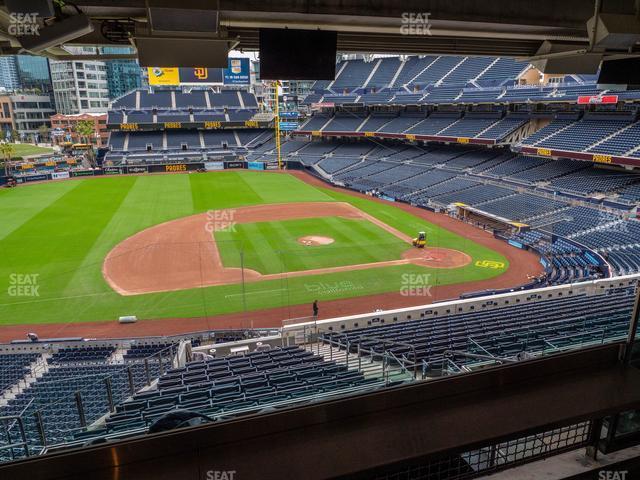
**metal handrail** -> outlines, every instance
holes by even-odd
[[[0,445],[0,451],[5,450],[10,450],[12,459],[16,459],[14,452],[14,448],[23,448],[26,457],[30,456],[29,446],[24,427],[22,417],[13,415],[14,416],[4,416],[0,417],[0,423],[4,426],[4,430],[6,434],[7,441],[7,445]],[[18,423],[20,435],[22,441],[16,443],[12,441],[10,429],[8,425],[9,420],[13,422],[13,424]]]
[[[125,361],[121,364],[115,364],[122,367],[121,371],[126,371],[131,375],[131,366],[139,364],[144,366],[150,360],[157,360],[160,370],[162,376],[165,367],[163,363],[166,359],[166,352],[171,357],[175,355],[176,344],[172,344],[159,351],[142,359],[137,359],[132,362]],[[71,397],[64,397],[37,410],[37,414],[42,419],[44,410],[54,407],[57,403],[65,401],[72,398],[78,409],[79,418],[81,419],[80,423],[80,427],[72,427],[64,431],[69,433],[85,431],[92,424],[83,420],[85,414],[83,403],[77,400],[79,392],[74,392]],[[71,380],[80,378],[95,377],[96,379],[95,383],[103,383],[105,379],[114,376],[112,371],[108,376],[94,375],[86,375],[66,378],[65,380]],[[16,418],[19,419],[19,425],[22,430],[24,429],[24,417],[27,413],[28,408],[35,402],[34,396]],[[43,445],[47,446],[46,432],[43,427],[41,433]],[[14,428],[15,421],[8,428],[7,432]],[[109,392],[107,392],[107,397],[109,396]]]
[[[393,352],[389,351],[388,350],[388,355],[393,359],[400,365],[401,371],[402,373],[406,373],[409,374],[409,370],[406,367],[403,361],[400,360]],[[413,377],[415,378],[415,369]],[[388,373],[387,375],[387,384],[388,382]],[[389,365],[388,362],[387,365]]]
[[[416,362],[417,356],[416,349],[414,345],[405,342],[397,341],[392,341],[380,338],[367,336],[361,336],[357,338],[360,340],[364,339],[365,340],[369,340],[373,341],[380,342],[387,345],[397,345],[410,348],[413,354],[414,361],[413,362],[413,371],[414,369],[413,375],[415,379],[417,372],[417,366]],[[392,353],[390,350],[385,349],[383,353],[387,352]],[[405,361],[400,361],[403,363]]]
[[[382,353],[383,359],[386,354],[392,354],[395,359],[408,370],[406,363],[413,369],[413,377],[417,379],[417,353],[414,345],[408,343],[397,341],[392,341],[375,337],[366,336],[362,336],[357,338],[360,340],[369,340],[379,342],[388,345],[397,345],[407,347],[411,349],[414,357],[413,363],[406,359],[400,359],[389,350],[385,348]],[[354,342],[345,339],[345,344],[336,339],[332,338],[323,337],[322,341],[325,341],[331,344],[335,344],[339,347],[345,347],[347,354],[347,361],[350,347]],[[362,352],[370,355],[368,356],[380,355],[380,353],[376,352],[372,349],[367,349],[361,346],[361,342],[357,341],[358,351],[358,358]],[[318,331],[318,335],[327,333]],[[320,343],[320,337],[318,336],[318,343]]]

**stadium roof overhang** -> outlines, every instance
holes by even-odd
[[[627,55],[637,53],[638,29],[636,3],[623,0],[567,0],[560,2],[555,0],[521,1],[508,0],[478,1],[434,1],[406,0],[402,2],[387,0],[374,2],[356,1],[313,1],[275,0],[271,1],[233,0],[208,1],[200,0],[76,0],[79,11],[87,15],[93,24],[93,32],[69,40],[66,44],[114,45],[114,39],[128,45],[125,34],[147,28],[149,15],[145,5],[182,11],[186,20],[203,12],[214,12],[218,23],[216,37],[234,39],[235,49],[258,50],[258,32],[261,27],[337,30],[338,51],[345,52],[435,54],[491,55],[527,57],[543,54],[543,59],[554,59],[591,52],[598,58],[603,54]],[[0,32],[5,39],[2,53],[14,53],[20,50],[20,41],[9,32],[10,18],[5,9],[0,16]],[[57,44],[43,53],[53,57],[66,55]],[[594,27],[589,21],[596,11],[607,18]]]

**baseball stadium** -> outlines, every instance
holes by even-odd
[[[640,61],[640,11],[634,2],[606,0],[550,2],[432,2],[294,2],[184,2],[5,0],[0,8],[0,31],[7,39],[0,55],[0,122],[0,300],[0,479],[118,478],[443,480],[486,479],[640,479],[640,283]],[[23,62],[45,61],[52,90],[28,88]]]

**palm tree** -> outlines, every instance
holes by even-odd
[[[39,134],[40,138],[40,141],[43,142],[46,140],[49,135],[50,129],[47,125],[43,124],[38,129]]]
[[[15,152],[14,145],[9,143],[0,143],[0,155],[2,155],[4,166],[5,176],[8,176],[9,170],[9,163]]]
[[[78,134],[85,144],[92,145],[91,139],[95,136],[95,123],[90,120],[81,120],[76,123],[75,128],[76,133]],[[95,162],[93,148],[92,146],[88,151],[88,159],[91,165],[95,167]]]

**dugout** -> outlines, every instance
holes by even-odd
[[[524,232],[529,230],[530,226],[526,224],[512,221],[512,220],[489,213],[459,202],[454,204],[457,217],[467,222],[473,224],[481,228],[493,230],[496,233],[503,233],[514,234]]]

